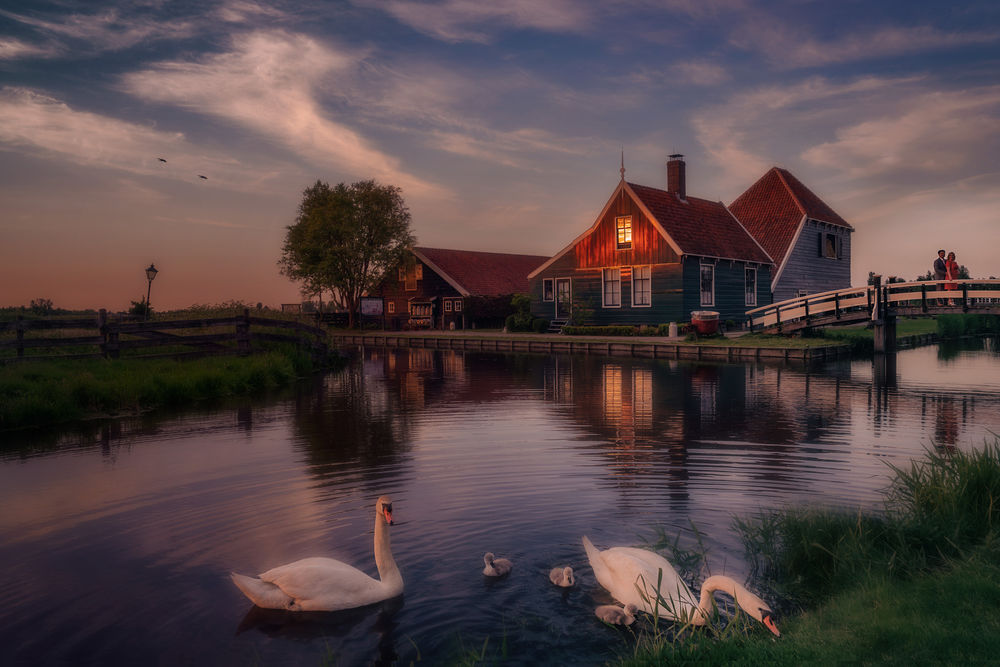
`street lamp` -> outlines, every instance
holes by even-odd
[[[145,271],[148,282],[145,319],[148,319],[151,310],[150,303],[151,284],[158,271],[152,263]]]

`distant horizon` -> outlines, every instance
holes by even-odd
[[[852,284],[865,284],[869,271],[912,279],[927,272],[940,247],[955,251],[974,277],[1000,274],[1000,171],[994,164],[1000,148],[1000,7],[982,0],[955,6],[903,2],[838,4],[738,0],[598,3],[582,1],[476,3],[471,0],[349,0],[345,3],[232,0],[144,5],[111,0],[73,11],[53,2],[0,12],[0,306],[23,306],[45,297],[61,308],[123,310],[146,294],[145,266],[161,269],[152,287],[153,308],[170,310],[234,300],[273,305],[300,301],[299,288],[277,272],[281,246],[305,189],[319,179],[332,184],[370,179],[401,187],[419,246],[552,256],[591,226],[619,180],[623,153],[627,181],[663,188],[668,155],[685,154],[689,194],[728,205],[773,166],[785,167],[857,230],[852,236]]]

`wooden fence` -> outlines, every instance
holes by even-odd
[[[98,358],[119,358],[124,353],[131,358],[176,358],[227,355],[246,356],[261,348],[260,343],[291,343],[310,350],[315,359],[325,358],[329,351],[327,332],[323,329],[296,321],[251,316],[246,308],[241,316],[138,322],[115,318],[102,309],[96,318],[65,318],[23,319],[20,315],[16,320],[0,323],[0,363],[35,360]],[[51,335],[55,331],[67,335]]]

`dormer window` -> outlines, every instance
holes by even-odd
[[[632,216],[616,216],[617,244],[617,250],[630,249],[632,246]]]

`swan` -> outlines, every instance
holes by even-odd
[[[403,592],[403,580],[391,553],[388,526],[392,525],[392,500],[387,496],[381,496],[375,504],[375,523],[374,554],[380,580],[374,579],[361,571],[340,561],[323,557],[307,558],[271,569],[255,578],[231,572],[231,577],[236,586],[259,607],[295,611],[334,611],[354,608],[394,598]]]
[[[487,552],[484,556],[484,566],[483,574],[487,576],[496,577],[504,576],[510,572],[512,568],[512,562],[504,558],[496,558],[492,552]]]
[[[595,610],[595,615],[602,621],[609,624],[630,626],[635,620],[635,615],[638,611],[636,605],[629,603],[623,608],[616,605],[604,605],[598,606]]]
[[[773,612],[764,601],[731,578],[720,575],[711,576],[703,582],[699,601],[695,602],[693,594],[668,561],[658,554],[648,550],[626,547],[615,547],[602,551],[597,550],[585,535],[583,544],[598,582],[623,604],[631,603],[644,612],[653,613],[656,606],[658,615],[666,618],[703,626],[712,612],[712,593],[722,591],[732,596],[740,607],[752,617],[761,622],[776,636],[781,636],[773,619]]]
[[[572,587],[575,583],[574,573],[572,567],[567,566],[560,568],[558,567],[551,570],[549,576],[551,582],[557,586],[564,587]]]

